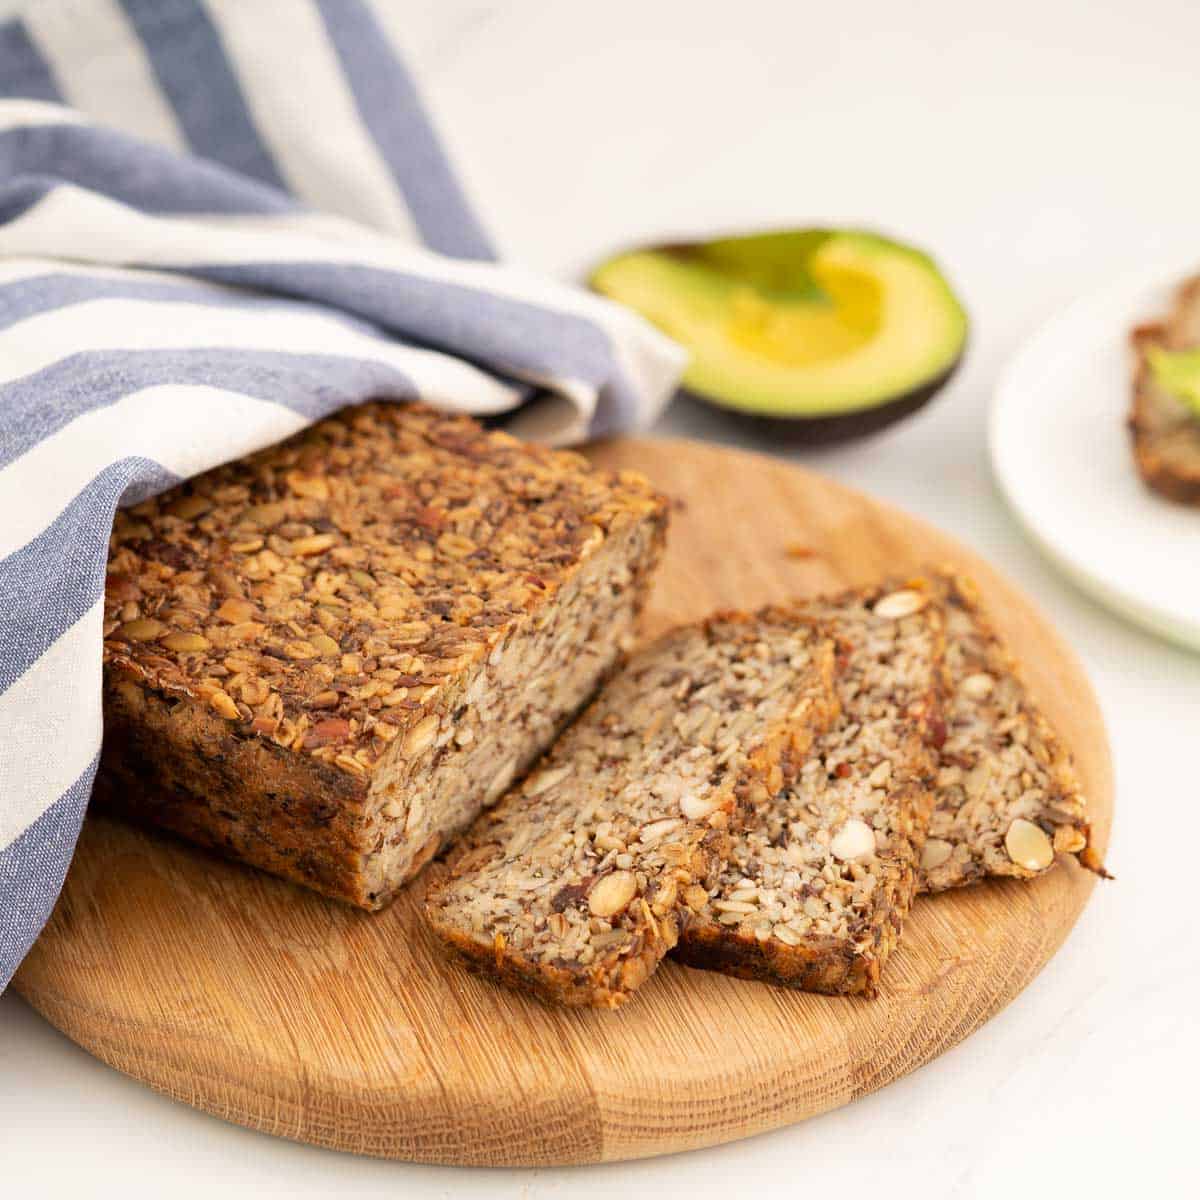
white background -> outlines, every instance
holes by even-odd
[[[953,386],[931,407],[895,431],[829,452],[792,452],[796,460],[907,507],[978,548],[1034,596],[1085,660],[1109,724],[1118,778],[1117,822],[1109,860],[1119,882],[1099,888],[1065,947],[1019,999],[966,1043],[883,1092],[807,1124],[710,1151],[604,1168],[533,1172],[436,1169],[356,1159],[255,1135],[166,1100],[103,1066],[50,1029],[11,993],[0,1000],[0,1193],[80,1196],[345,1196],[656,1197],[878,1193],[891,1197],[1194,1194],[1200,1180],[1194,1143],[1200,1054],[1194,832],[1199,786],[1200,659],[1121,624],[1063,583],[1023,540],[989,481],[984,416],[1000,367],[1024,337],[1072,297],[1146,260],[1179,251],[1180,272],[1200,262],[1200,6],[1192,0],[1014,0],[987,6],[961,1],[750,2],[456,3],[386,6],[387,22],[409,53],[481,210],[511,258],[565,276],[614,247],[655,235],[825,221],[876,226],[931,248],[963,293],[975,322],[969,359]],[[713,414],[677,407],[662,431],[756,445]]]

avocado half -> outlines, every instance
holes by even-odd
[[[778,431],[806,440],[833,440],[881,428],[922,406],[947,382],[964,354],[968,325],[964,308],[931,258],[916,249],[869,232],[817,229],[777,232],[647,248],[619,255],[598,266],[589,277],[592,288],[638,311],[692,352],[682,385],[689,393],[733,412],[774,423]]]

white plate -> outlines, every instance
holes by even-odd
[[[1177,505],[1158,497],[1143,485],[1133,462],[1125,420],[1130,402],[1130,328],[1167,310],[1175,285],[1188,274],[1188,266],[1176,262],[1172,268],[1141,272],[1079,301],[1043,327],[1019,352],[1001,379],[990,416],[990,451],[995,476],[1012,507],[1043,550],[1080,585],[1113,610],[1165,636],[1200,649],[1200,508]]]

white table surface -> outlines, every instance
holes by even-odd
[[[975,319],[969,359],[951,388],[925,412],[872,440],[787,456],[919,513],[981,551],[1037,599],[1086,663],[1110,728],[1119,791],[1110,861],[1119,881],[1099,888],[1062,951],[1016,1002],[965,1043],[885,1091],[806,1124],[716,1149],[630,1164],[572,1170],[492,1171],[419,1167],[347,1157],[250,1133],[157,1096],[90,1058],[9,994],[0,999],[0,1195],[91,1196],[430,1196],[565,1197],[839,1194],[853,1186],[885,1188],[891,1198],[1195,1193],[1200,1177],[1194,1145],[1200,1030],[1194,1011],[1200,976],[1190,836],[1200,789],[1195,730],[1200,708],[1200,659],[1126,626],[1071,589],[1023,539],[992,486],[985,457],[985,413],[1000,366],[1030,331],[1077,293],[1175,248],[1183,270],[1200,259],[1200,160],[1196,156],[1200,84],[1200,7],[1191,0],[1012,0],[987,7],[954,0],[758,3],[617,2],[589,5],[458,0],[436,5],[386,4],[385,17],[408,51],[478,203],[511,258],[564,275],[612,248],[656,234],[816,222],[875,225],[930,247],[950,270]],[[707,413],[678,405],[660,431],[775,449]]]

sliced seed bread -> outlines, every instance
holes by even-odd
[[[485,974],[560,1004],[614,1007],[626,1001],[675,943],[693,910],[703,910],[728,848],[728,828],[742,823],[779,788],[835,714],[833,648],[817,622],[785,609],[769,609],[752,616],[726,614],[670,633],[636,654],[526,780],[477,821],[445,866],[438,867],[427,897],[427,915],[438,937],[468,965]]]
[[[940,609],[923,581],[904,586],[853,592],[805,606],[812,619],[827,623],[838,644],[838,674],[834,686],[842,713],[816,741],[793,781],[758,809],[744,831],[733,836],[729,860],[711,890],[710,908],[686,926],[675,956],[687,964],[818,992],[872,994],[913,899],[925,828],[929,820],[940,723],[938,700],[943,635]]]
[[[1158,384],[1149,365],[1149,352],[1154,346],[1174,351],[1200,347],[1200,275],[1185,282],[1177,292],[1173,309],[1163,321],[1144,324],[1133,331],[1132,339],[1136,360],[1133,403],[1128,420],[1138,470],[1147,485],[1175,502],[1200,505],[1200,420],[1189,406]]]
[[[934,810],[922,857],[922,890],[938,891],[975,882],[987,876],[1032,877],[1052,867],[1057,853],[1076,853],[1087,866],[1103,871],[1088,845],[1089,833],[1086,808],[1068,751],[1029,696],[1015,662],[982,613],[976,589],[969,580],[946,573],[935,580],[945,611],[946,631],[944,719],[947,733],[941,749]]]

